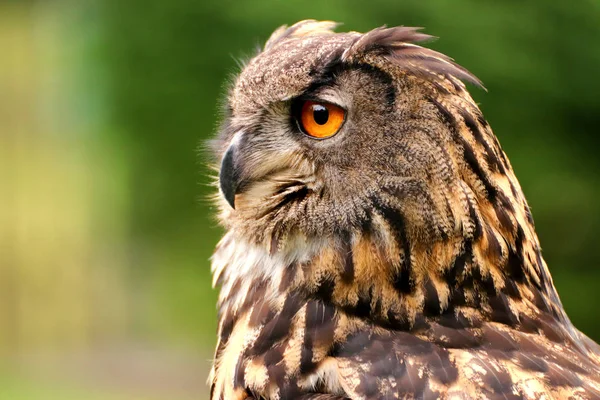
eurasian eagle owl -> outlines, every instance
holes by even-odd
[[[492,131],[462,81],[480,85],[476,77],[444,55],[414,44],[431,38],[413,27],[381,28],[365,33],[333,33],[334,23],[309,20],[276,30],[258,55],[245,65],[229,91],[223,127],[214,145],[220,165],[220,220],[228,231],[217,246],[212,263],[215,285],[220,285],[218,345],[211,377],[212,399],[303,399],[484,398],[489,399],[600,398],[600,348],[573,326],[564,312],[541,253],[530,210],[509,162]]]

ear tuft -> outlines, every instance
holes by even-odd
[[[357,38],[353,44],[345,50],[342,56],[342,61],[350,62],[357,61],[371,54],[384,57],[389,61],[412,74],[422,76],[427,79],[439,80],[440,77],[452,80],[457,80],[469,82],[483,88],[481,81],[474,75],[456,63],[449,57],[436,51],[414,44],[435,39],[436,37],[419,32],[423,28],[411,27],[396,27],[392,28],[380,27],[364,34]]]

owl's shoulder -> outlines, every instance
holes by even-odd
[[[591,359],[599,354],[572,337],[557,324],[553,326],[551,321],[525,321],[519,330],[506,325],[482,320],[476,310],[464,310],[418,321],[412,331],[400,331],[368,323],[363,319],[348,315],[319,300],[307,300],[298,295],[287,294],[278,305],[260,295],[255,297],[253,306],[236,315],[231,314],[223,316],[226,333],[222,332],[213,378],[215,399],[276,398],[291,398],[310,393],[321,393],[365,399],[396,398],[504,398],[508,399],[567,398],[593,399],[600,398],[600,371]]]

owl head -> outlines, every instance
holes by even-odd
[[[467,91],[463,80],[480,86],[478,79],[443,54],[414,44],[432,38],[415,28],[401,27],[376,29],[367,33],[333,33],[334,23],[309,20],[275,30],[262,51],[244,66],[228,93],[225,118],[215,146],[220,165],[219,179],[221,220],[237,236],[264,247],[270,252],[285,251],[292,238],[321,238],[350,237],[353,232],[369,230],[378,225],[387,225],[409,238],[412,247],[458,237],[482,235],[483,231],[501,229],[494,223],[489,229],[484,222],[489,219],[504,223],[514,238],[518,218],[526,218],[527,210],[511,168],[483,116]],[[516,216],[505,208],[516,203],[520,209]]]

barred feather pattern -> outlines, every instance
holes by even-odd
[[[600,348],[572,325],[563,309],[542,256],[531,213],[509,161],[483,115],[466,90],[463,80],[480,84],[474,76],[442,54],[413,44],[431,38],[414,28],[380,28],[365,34],[333,34],[331,22],[306,21],[289,28],[280,28],[268,42],[264,51],[275,51],[303,39],[322,49],[324,38],[331,38],[333,50],[319,54],[319,72],[309,65],[305,83],[298,77],[296,93],[320,86],[347,73],[339,65],[369,65],[363,72],[376,78],[391,76],[395,107],[405,107],[400,94],[418,86],[419,106],[446,134],[438,136],[429,123],[403,126],[419,137],[427,138],[428,147],[410,148],[402,156],[429,160],[427,178],[381,175],[375,187],[364,188],[346,200],[348,215],[336,216],[336,209],[320,215],[319,206],[327,197],[322,187],[307,178],[319,168],[294,152],[286,153],[286,160],[296,159],[286,194],[298,193],[297,184],[305,188],[303,195],[282,203],[280,196],[266,197],[263,186],[259,203],[250,199],[254,192],[237,197],[234,211],[220,198],[221,219],[228,230],[218,246],[212,260],[214,284],[220,286],[218,343],[210,379],[212,399],[295,399],[318,400],[365,399],[481,399],[600,398]],[[255,126],[247,100],[262,90],[255,79],[242,75],[232,90],[234,113],[215,147],[220,155],[239,126]],[[282,160],[263,161],[265,170],[279,170],[268,165]],[[260,68],[260,59],[246,68]],[[307,221],[317,214],[321,223]]]

